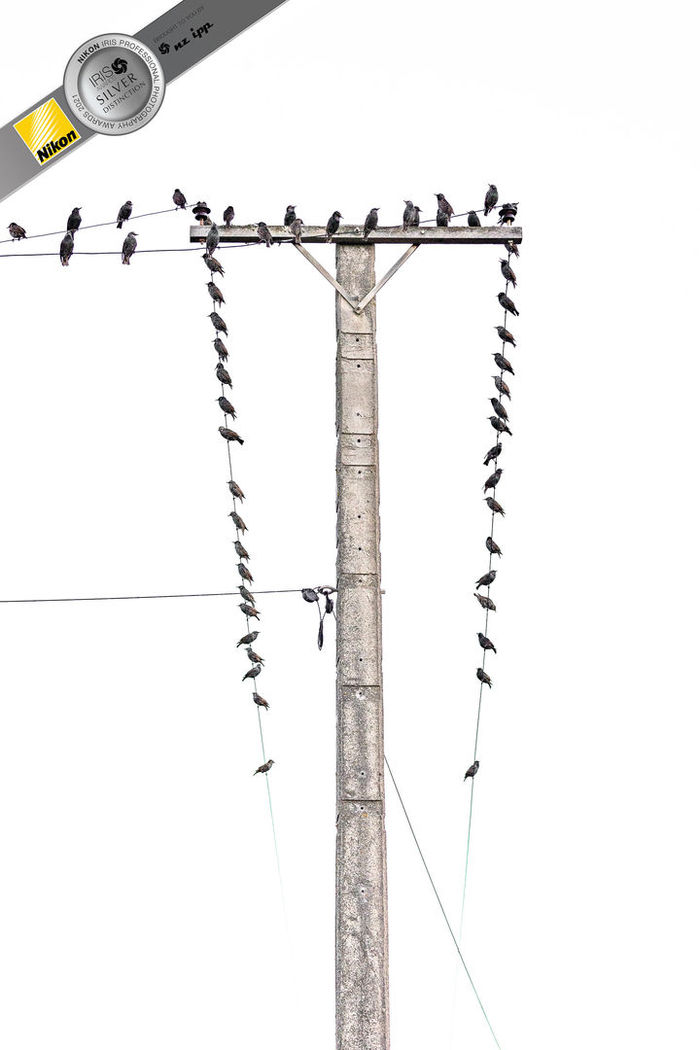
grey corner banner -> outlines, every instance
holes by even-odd
[[[166,85],[273,10],[281,6],[285,0],[185,0],[132,35],[157,54],[164,72]],[[52,99],[73,125],[63,86],[60,86],[17,116],[0,129],[0,201],[41,173],[44,167],[51,167],[94,136],[96,132],[79,122],[76,126],[79,138],[41,163],[14,126]],[[114,27],[105,26],[106,32]]]

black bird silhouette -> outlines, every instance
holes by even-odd
[[[488,466],[491,461],[496,461],[502,450],[502,446],[500,442],[499,442],[494,446],[487,452],[486,457],[484,461],[484,466]]]
[[[479,681],[487,685],[490,689],[492,686],[492,681],[489,675],[481,668],[477,668],[476,675]]]
[[[468,779],[473,779],[476,775],[478,771],[480,764],[477,759],[469,768],[466,772],[464,776],[464,782]],[[483,681],[487,679],[490,686],[490,680],[487,675],[484,679],[479,679]]]
[[[131,216],[133,207],[132,202],[128,199],[120,208],[118,213],[116,225],[118,229],[122,228],[124,222],[128,220]]]
[[[498,192],[497,188],[494,184],[490,184],[485,196],[484,207],[484,214],[486,218],[498,202]]]
[[[303,219],[296,217],[289,227],[294,239],[294,243],[301,244],[301,238],[303,230]]]
[[[20,225],[12,221],[7,228],[10,233],[12,240],[20,240],[27,237],[26,230]]]
[[[202,257],[204,260],[206,265],[211,272],[224,276],[225,272],[219,260],[214,257],[209,255],[205,252]]]
[[[516,346],[516,342],[513,336],[503,325],[494,326],[498,334],[500,339],[504,342],[509,343],[515,347]]]
[[[229,513],[235,526],[240,532],[244,533],[247,531],[247,527],[244,521],[236,511],[233,511]],[[251,598],[246,600],[252,600]]]
[[[442,211],[439,208],[436,215],[436,221],[437,227],[449,227],[449,217],[447,213]]]
[[[510,362],[501,353],[494,353],[493,356],[497,365],[501,370],[509,373],[515,375],[514,371]]]
[[[214,222],[208,231],[206,241],[206,250],[209,255],[213,255],[220,241],[220,235],[218,227]]]
[[[255,704],[266,709],[269,709],[269,703],[261,696],[257,692],[253,692],[253,696],[252,697]]]
[[[512,301],[504,292],[500,292],[497,297],[500,304],[505,310],[515,316],[519,316],[519,312]]]
[[[494,411],[498,417],[499,417],[503,420],[507,421],[509,417],[507,411],[503,405],[499,400],[494,397],[491,397],[490,401]]]
[[[502,552],[500,548],[490,535],[485,541],[487,550],[492,554],[502,556]]]
[[[505,242],[505,246],[508,252],[513,255],[517,258],[519,258],[519,250],[517,245],[514,241],[510,240]]]
[[[451,218],[454,214],[454,210],[450,204],[442,193],[435,194],[437,201],[437,219],[438,225],[448,225]],[[441,222],[440,220],[441,214],[445,219],[447,221]]]
[[[215,329],[216,330],[228,335],[226,323],[216,311],[212,311],[208,316],[209,316]]]
[[[244,441],[239,434],[228,428],[219,425],[219,431],[222,436],[228,442],[236,442],[243,445]]]
[[[187,203],[186,199],[184,195],[179,189],[175,189],[173,194],[172,199],[177,208],[181,208],[183,209],[186,207]]]
[[[77,207],[72,210],[67,221],[67,231],[73,232],[77,231],[81,224],[82,219],[80,214],[81,208]]]
[[[264,659],[254,652],[250,646],[246,650],[247,655],[251,661],[256,664],[263,665],[264,663]]]
[[[234,420],[236,417],[236,412],[234,407],[225,396],[222,395],[216,399],[221,409],[225,414],[230,415]]]
[[[491,569],[476,581],[475,585],[477,588],[490,586],[494,581],[497,574],[497,570]]]
[[[241,500],[245,500],[245,496],[242,490],[235,481],[232,480],[228,482],[228,486],[233,497]]]
[[[497,389],[502,395],[512,401],[511,396],[510,389],[506,382],[498,375],[494,375],[496,376],[492,376],[495,385]]]
[[[378,225],[378,207],[373,207],[365,218],[363,237],[367,239],[372,231],[376,230]]]
[[[236,647],[240,647],[242,645],[249,645],[253,643],[257,638],[261,632],[257,631],[258,630],[248,633],[241,637]]]
[[[226,227],[230,228],[232,221],[235,216],[235,211],[233,206],[229,204],[226,208],[223,214],[223,220]]]
[[[220,360],[216,367],[216,376],[221,384],[232,388],[232,383],[230,375]]]
[[[74,241],[73,234],[69,231],[67,231],[62,239],[59,250],[59,255],[62,266],[68,266],[74,249]]]
[[[286,227],[290,227],[296,218],[296,205],[290,205],[287,205],[283,225]]]
[[[220,304],[225,304],[225,300],[221,291],[212,280],[207,283],[208,291],[213,301]]]
[[[411,225],[417,228],[420,224],[420,215],[422,210],[419,206],[415,205],[413,211],[413,221]]]
[[[260,221],[257,226],[259,242],[265,243],[266,247],[270,247],[272,243],[272,236],[268,226],[265,222]]]
[[[501,468],[497,468],[487,479],[483,486],[483,490],[485,493],[489,489],[495,489],[501,478],[503,472]]]
[[[497,415],[493,415],[488,418],[493,428],[500,433],[506,433],[512,436],[512,432],[509,428],[506,422]]]
[[[238,588],[239,592],[246,602],[252,605],[255,605],[255,601],[254,597],[247,589],[242,583]]]
[[[249,554],[241,542],[237,539],[234,543],[235,550],[239,557],[243,560],[250,560],[250,556]]]
[[[262,670],[261,666],[257,665],[250,668],[243,677],[241,681],[245,681],[247,679],[254,679],[260,674]],[[259,771],[267,772],[261,767]]]
[[[127,234],[122,246],[122,264],[130,265],[130,260],[136,250],[137,246],[136,234],[132,231]]]
[[[260,615],[257,609],[253,605],[245,603],[240,603],[239,607],[247,618],[252,618],[259,619]]]
[[[477,227],[481,226],[481,223],[476,212],[472,210],[468,212],[467,217],[467,222],[469,227]]]
[[[243,562],[238,562],[237,566],[240,577],[248,582],[253,582],[253,578],[249,571],[247,567]]]
[[[326,225],[326,240],[330,241],[333,236],[337,233],[340,225],[340,220],[342,216],[340,212],[336,210],[331,215]]]
[[[319,601],[319,596],[315,589],[311,588],[303,588],[301,591],[301,595],[306,602],[313,603]]]
[[[500,260],[501,271],[502,275],[506,281],[512,283],[515,288],[517,284],[516,276],[506,259]]]
[[[229,355],[224,343],[218,336],[213,341],[214,347],[221,362],[227,360]]]
[[[404,200],[405,206],[402,219],[402,227],[405,232],[409,228],[407,227],[414,225],[414,218],[415,212],[413,202],[410,200]]]
[[[497,654],[497,651],[494,645],[490,639],[481,632],[478,632],[478,637],[480,646],[485,650],[490,650]]]
[[[505,517],[505,512],[501,505],[492,497],[487,497],[485,500],[489,509],[495,514],[498,514]]]
[[[257,768],[254,775],[258,773],[262,773],[267,774],[270,770],[273,764],[274,764],[274,760],[270,759],[262,765]]]
[[[487,609],[494,612],[496,611],[496,607],[493,601],[487,596],[474,593],[474,596],[478,601],[482,608]]]

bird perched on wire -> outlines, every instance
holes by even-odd
[[[250,560],[250,556],[249,554],[241,542],[237,539],[234,543],[235,550],[239,557],[243,560]]]
[[[238,588],[239,592],[246,602],[254,606],[255,604],[255,598],[242,583]]]
[[[497,415],[493,415],[488,418],[493,428],[499,433],[506,433],[512,436],[512,432],[505,421]]]
[[[496,460],[500,454],[502,450],[502,446],[500,442],[499,442],[491,448],[487,453],[484,462],[483,466],[488,466],[491,462]]]
[[[482,608],[495,612],[496,608],[495,603],[487,596],[476,593],[474,593],[474,596],[478,601]]]
[[[480,227],[481,223],[476,212],[472,210],[467,213],[467,222],[469,227]]]
[[[292,225],[296,218],[296,205],[289,204],[286,208],[283,225],[288,228]]]
[[[513,284],[515,288],[517,284],[516,276],[506,259],[500,259],[500,266],[502,275],[506,281]]]
[[[484,207],[484,214],[486,218],[496,205],[498,201],[498,192],[497,187],[493,184],[489,184],[489,186],[485,196]]]
[[[235,211],[233,206],[229,204],[224,211],[223,216],[223,220],[226,228],[231,228],[232,221],[235,216]]]
[[[404,200],[405,207],[402,220],[402,227],[405,232],[410,226],[415,225],[414,220],[415,211],[413,202],[410,200]]]
[[[260,221],[257,226],[258,234],[258,238],[261,243],[265,243],[266,247],[270,247],[272,243],[272,236],[268,226],[265,222]]]
[[[478,632],[478,637],[480,646],[485,650],[490,650],[497,654],[497,651],[494,645],[490,639],[481,632]]]
[[[436,220],[438,226],[447,226],[451,218],[454,214],[454,210],[450,204],[442,193],[435,194],[437,201],[437,213]]]
[[[486,538],[485,544],[487,549],[491,554],[495,555],[502,556],[502,552],[500,548],[490,535],[489,537]]]
[[[67,231],[62,239],[59,250],[59,255],[62,266],[68,266],[74,249],[74,241],[73,234],[69,231]]]
[[[340,212],[335,210],[329,218],[326,225],[326,240],[330,241],[333,236],[337,233],[340,225],[340,219],[343,217]]]
[[[489,675],[481,668],[477,668],[476,673],[477,679],[481,682],[486,685],[490,688],[492,687],[492,681]]]
[[[218,304],[225,304],[225,300],[221,291],[213,281],[209,281],[207,285],[208,291],[213,301]]]
[[[228,352],[222,340],[218,336],[213,340],[213,344],[218,356],[219,360],[222,362],[227,360],[229,356]]]
[[[245,496],[242,490],[235,481],[232,480],[228,482],[228,486],[233,497],[241,500],[245,500]]]
[[[79,229],[82,219],[80,213],[82,207],[76,207],[71,212],[67,221],[67,231],[74,233]]]
[[[254,652],[252,648],[249,645],[246,652],[250,660],[255,664],[264,665],[264,659]]]
[[[127,200],[120,208],[118,213],[116,225],[118,229],[122,228],[124,222],[128,220],[131,216],[133,206],[131,201]]]
[[[515,347],[516,346],[516,342],[512,334],[502,325],[494,326],[502,342],[509,343]]]
[[[173,194],[172,199],[176,207],[184,209],[186,207],[187,203],[186,199],[184,195],[180,190],[176,188]]]
[[[502,419],[507,421],[509,417],[506,409],[500,401],[493,396],[490,401],[496,415]]]
[[[477,589],[481,587],[489,587],[494,581],[497,574],[497,570],[491,569],[477,580],[475,585]]]
[[[492,376],[497,390],[505,397],[512,401],[509,385],[498,375]]]
[[[11,239],[19,241],[27,237],[26,230],[20,225],[12,221],[7,228],[11,235]]]
[[[490,489],[495,489],[501,478],[503,472],[501,468],[497,468],[494,473],[489,476],[484,484],[483,489],[485,493]]]
[[[244,521],[236,511],[229,512],[229,513],[235,526],[240,532],[244,533],[247,531],[247,527]],[[252,598],[246,598],[246,600],[254,601]]]
[[[473,764],[469,768],[466,772],[464,776],[464,782],[468,779],[473,779],[476,775],[478,771],[480,764],[478,760],[475,760]],[[488,681],[490,687],[490,680],[487,675],[485,677]],[[481,679],[479,680],[483,681],[486,679]]]
[[[513,368],[509,360],[499,353],[494,353],[493,356],[497,365],[501,370],[509,373],[515,375]]]
[[[256,692],[254,692],[252,697],[254,702],[257,706],[269,709],[270,705],[265,699]]]
[[[376,230],[378,225],[378,213],[379,207],[373,207],[366,216],[363,234],[364,239],[368,239],[370,233]]]
[[[225,272],[219,260],[205,252],[202,256],[208,269],[212,272],[224,276]]]
[[[311,588],[304,588],[301,590],[301,594],[304,600],[309,603],[317,603],[319,600],[319,596],[315,589]]]
[[[301,218],[295,217],[289,228],[293,236],[295,244],[301,244],[301,238],[303,230],[303,221]]]
[[[216,311],[212,311],[208,316],[209,316],[215,329],[216,330],[228,335],[226,323]]]
[[[517,258],[519,258],[519,250],[517,245],[513,240],[509,240],[505,242],[505,246],[508,252],[513,255]]]
[[[242,579],[247,580],[245,581],[253,583],[253,578],[248,568],[243,562],[239,562],[237,565],[238,572]]]
[[[498,514],[505,517],[505,512],[503,508],[494,498],[489,496],[485,500],[489,509],[495,514]]]
[[[243,445],[244,441],[238,433],[226,427],[219,426],[219,431],[222,436],[228,442],[236,442]]]
[[[234,407],[225,396],[221,395],[216,399],[221,409],[225,414],[230,415],[232,419],[236,419],[236,412]]]
[[[241,681],[245,681],[247,679],[255,679],[261,672],[263,668],[259,665],[255,665],[249,669],[243,677]],[[260,771],[266,771],[261,767]]]
[[[133,231],[129,232],[124,240],[122,247],[122,264],[130,265],[130,260],[137,248],[137,236]]]
[[[245,603],[239,603],[239,607],[247,618],[252,618],[259,619],[260,615],[257,609],[251,604],[243,602]]]
[[[206,239],[206,251],[210,256],[213,255],[220,241],[220,233],[217,224],[213,223],[211,227],[209,228]]]
[[[230,375],[220,360],[217,364],[215,372],[217,378],[221,384],[232,388],[232,383]]]
[[[515,316],[519,316],[519,312],[512,301],[504,292],[500,292],[497,297],[500,304],[505,310]]]
[[[258,630],[248,633],[241,637],[236,647],[240,647],[242,645],[249,645],[253,643],[257,638],[261,632],[257,631]]]
[[[274,764],[274,760],[270,759],[269,760],[257,768],[254,775],[261,773],[267,774],[270,770],[273,764]]]

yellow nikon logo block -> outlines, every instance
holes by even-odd
[[[13,126],[38,163],[42,165],[64,150],[81,137],[55,100],[51,98],[46,102]]]

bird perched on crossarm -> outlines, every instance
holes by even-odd
[[[330,241],[333,236],[337,233],[340,225],[340,220],[342,216],[340,212],[336,210],[330,216],[326,225],[326,240]]]
[[[17,223],[11,222],[7,228],[11,235],[11,239],[19,241],[26,238],[27,234],[25,229]]]
[[[290,205],[287,205],[283,225],[288,228],[292,225],[296,218],[296,205]]]
[[[378,225],[378,213],[379,207],[373,207],[366,216],[363,234],[364,239],[368,239],[370,233],[376,230]]]
[[[414,206],[412,200],[404,200],[405,208],[403,214],[402,227],[405,232],[408,228],[408,227],[414,225]]]
[[[301,244],[301,240],[303,229],[303,221],[301,218],[295,217],[289,228],[293,236],[295,244]]]
[[[445,226],[449,225],[450,219],[454,214],[454,210],[442,192],[435,194],[437,201],[437,213],[436,220],[438,226]]]
[[[123,223],[131,217],[133,207],[132,202],[128,199],[120,208],[118,213],[116,225],[117,229],[122,229]]]
[[[497,654],[497,651],[494,645],[490,639],[481,632],[478,632],[479,643],[482,649],[486,650],[490,650]]]
[[[258,238],[261,243],[265,243],[266,247],[270,247],[272,243],[272,236],[268,226],[265,222],[260,221],[257,228],[258,232]]]
[[[122,247],[122,264],[129,265],[131,258],[135,252],[137,247],[137,235],[133,232],[129,232],[124,240]]]
[[[230,228],[235,214],[234,207],[230,205],[226,207],[226,208],[223,214],[223,220],[226,228]]]
[[[464,776],[464,782],[468,779],[473,779],[476,775],[478,771],[480,764],[478,760],[475,760],[473,764],[469,768],[466,772]],[[488,679],[488,683],[490,686],[490,679]],[[483,681],[485,679],[479,679]]]
[[[467,213],[467,222],[469,227],[480,227],[481,223],[476,212],[472,210]]]

